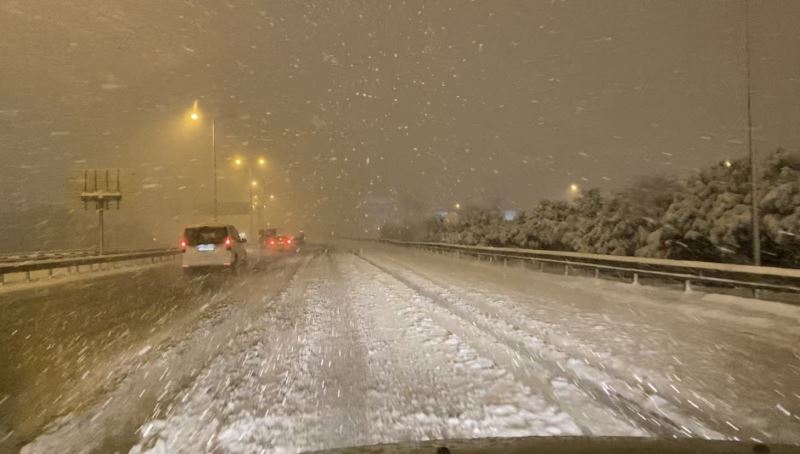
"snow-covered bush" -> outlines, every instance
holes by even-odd
[[[684,190],[678,193],[660,221],[660,227],[649,235],[644,245],[636,251],[637,255],[669,258],[742,263],[750,263],[752,243],[750,166],[747,158],[705,169],[688,180]],[[779,149],[764,160],[759,170],[758,187],[763,263],[784,266],[800,266],[799,238],[800,228],[800,154]]]
[[[752,259],[750,166],[746,158],[716,165],[700,171],[682,184],[671,178],[656,176],[640,178],[623,191],[607,196],[596,190],[590,190],[573,202],[544,200],[512,221],[506,221],[499,210],[470,207],[459,212],[456,219],[436,219],[426,223],[426,240],[475,245],[498,246],[608,254],[738,263],[750,263]],[[764,264],[800,267],[800,153],[779,149],[764,160],[759,170],[759,203],[761,222],[762,260]]]

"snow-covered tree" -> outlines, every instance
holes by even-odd
[[[700,171],[683,184],[664,176],[642,177],[618,194],[604,195],[594,188],[572,202],[544,200],[512,221],[505,221],[498,209],[467,208],[458,213],[458,220],[436,219],[427,224],[427,239],[462,244],[516,247],[620,255],[633,255],[666,258],[739,263],[750,263],[752,243],[750,166],[746,159],[726,161]],[[780,149],[767,156],[760,168],[758,181],[763,263],[782,266],[800,266],[800,153]]]
[[[750,166],[748,159],[741,159],[705,169],[688,180],[685,190],[678,193],[659,223],[660,227],[648,236],[646,244],[636,251],[636,255],[699,260],[750,263],[752,242]],[[758,176],[759,198],[763,263],[785,266],[800,266],[800,257],[797,252],[800,231],[800,154],[778,149],[763,161]]]
[[[767,158],[761,168],[761,179],[759,205],[762,223],[762,238],[764,257],[764,263],[785,266],[800,266],[800,152],[789,152],[783,149],[779,149]]]

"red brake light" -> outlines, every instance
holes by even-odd
[[[287,244],[291,244],[293,240],[291,239],[293,238],[289,238],[286,240]]]
[[[182,237],[180,243],[180,247],[182,251],[182,252],[186,252],[187,245],[187,241],[185,237]]]
[[[271,245],[275,245],[275,240],[270,240],[269,243]]]
[[[226,237],[224,243],[227,250],[231,250],[232,245],[232,241],[230,237]]]

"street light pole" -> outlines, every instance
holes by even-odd
[[[227,114],[225,115],[219,115],[211,118],[212,122],[211,126],[212,140],[213,177],[213,219],[216,223],[218,220],[218,173],[217,163],[216,140],[216,121],[219,119],[230,117],[235,114]],[[193,110],[189,115],[190,120],[196,122],[201,119],[201,116],[197,109],[197,103],[196,101]]]
[[[745,32],[746,44],[745,48],[746,58],[747,115],[747,124],[748,146],[749,157],[751,173],[750,177],[751,183],[751,197],[752,249],[753,263],[756,267],[761,265],[760,222],[758,204],[757,163],[755,150],[753,146],[752,133],[753,127],[752,123],[751,104],[751,78],[750,55],[750,33],[749,28],[750,4],[749,0],[745,0]]]
[[[215,128],[216,118],[212,118],[212,143],[213,165],[213,218],[214,222],[218,222],[218,208],[217,185],[217,162],[216,149],[215,132]]]
[[[255,220],[255,199],[257,196],[254,191],[259,185],[258,181],[254,179],[253,172],[254,166],[264,167],[266,164],[266,158],[260,157],[257,159],[235,158],[233,163],[236,167],[241,169],[245,165],[247,169],[248,198],[249,208],[248,206],[249,226],[248,234],[253,236],[256,229],[254,222]]]
[[[254,238],[253,231],[254,227],[253,218],[253,185],[254,181],[252,175],[252,164],[248,164],[248,175],[249,197],[249,230],[248,235]]]

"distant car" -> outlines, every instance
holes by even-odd
[[[269,249],[270,242],[275,240],[278,236],[277,229],[272,228],[270,229],[265,229],[259,230],[259,243],[261,247],[265,249]]]
[[[271,228],[269,229],[263,229],[259,230],[259,240],[262,245],[266,245],[266,242],[271,238],[273,238],[277,236],[277,229]]]
[[[280,252],[297,252],[298,246],[293,236],[289,235],[279,235],[268,239],[266,243],[267,248],[269,251]]]
[[[180,244],[182,251],[182,266],[186,274],[190,274],[194,271],[220,269],[236,272],[247,264],[247,253],[243,245],[246,241],[233,225],[212,223],[185,227]]]

